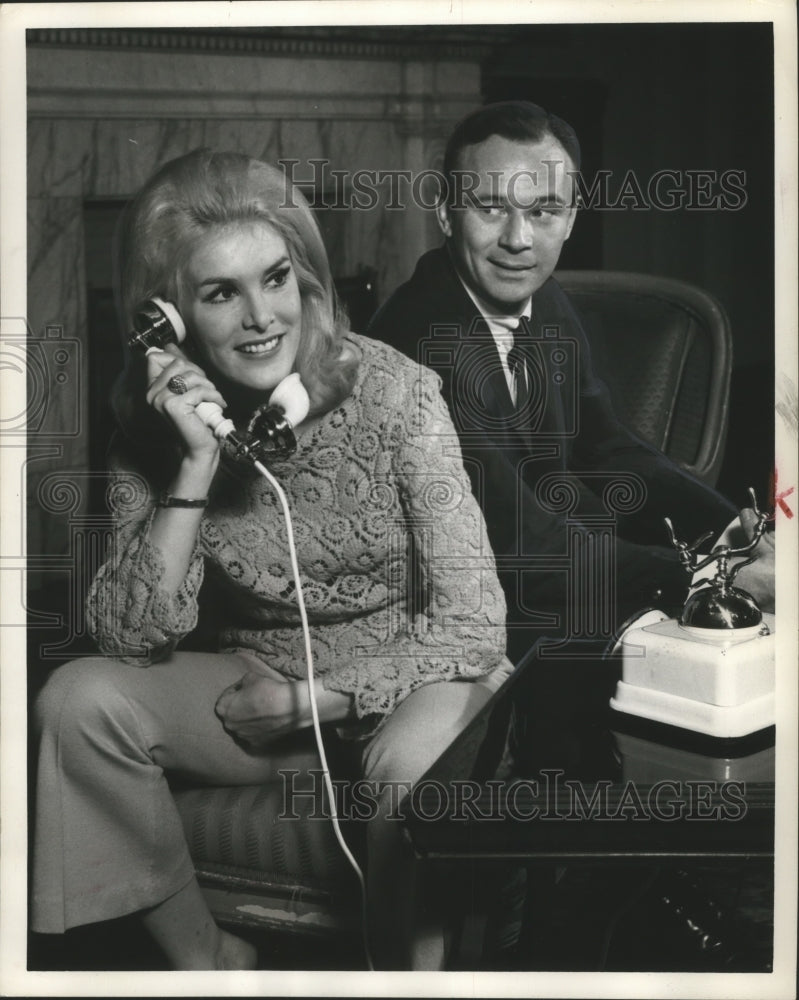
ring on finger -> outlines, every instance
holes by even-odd
[[[186,393],[188,390],[188,386],[182,375],[174,375],[167,383],[167,389],[174,394],[180,395]]]

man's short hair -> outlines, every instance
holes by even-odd
[[[576,171],[580,168],[580,144],[574,129],[562,119],[531,102],[523,101],[503,101],[486,105],[469,114],[458,123],[449,138],[445,151],[443,169],[450,197],[457,189],[454,176],[462,152],[466,147],[480,143],[494,135],[516,142],[539,142],[548,138],[553,138],[558,141],[570,158]]]

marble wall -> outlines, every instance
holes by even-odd
[[[350,208],[326,219],[333,273],[336,277],[352,276],[364,267],[375,267],[381,300],[409,274],[418,255],[437,241],[433,212],[413,205],[407,181],[397,187],[402,210],[392,209],[388,180],[378,187],[377,203],[369,210],[353,206],[351,180],[354,171],[420,171],[440,165],[444,140],[453,122],[480,102],[479,60],[458,56],[421,58],[417,48],[405,57],[399,47],[352,49],[334,56],[311,43],[289,55],[266,48],[256,53],[160,49],[156,38],[136,50],[59,42],[29,45],[27,56],[28,94],[28,321],[32,337],[52,353],[59,337],[69,349],[67,364],[49,367],[44,392],[49,402],[28,455],[28,553],[64,554],[69,550],[69,519],[81,513],[82,498],[60,517],[43,501],[42,488],[56,470],[78,483],[89,462],[88,387],[87,280],[84,247],[84,206],[93,199],[124,199],[136,190],[159,163],[199,146],[234,149],[271,161],[297,159],[294,177],[329,204],[334,192],[333,169],[344,172],[338,183]],[[326,172],[308,161],[328,160]]]

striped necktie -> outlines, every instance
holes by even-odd
[[[515,399],[515,406],[517,410],[523,409],[529,402],[531,387],[525,352],[516,339],[508,355],[508,367],[514,379]],[[518,324],[515,329],[518,330]]]

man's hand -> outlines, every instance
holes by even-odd
[[[307,681],[278,680],[257,672],[248,672],[240,680],[223,691],[216,703],[215,710],[225,729],[234,739],[253,750],[263,749],[280,737],[312,724],[312,714]],[[313,683],[320,722],[343,722],[352,716],[352,696],[343,693],[327,690],[318,679]]]
[[[754,552],[754,562],[742,568],[735,577],[734,585],[748,592],[755,600],[762,611],[773,614],[775,607],[775,548],[772,533],[764,533]],[[740,522],[743,529],[733,540],[733,544],[745,544],[752,539],[757,521],[757,516],[752,508],[746,508],[741,511]]]

